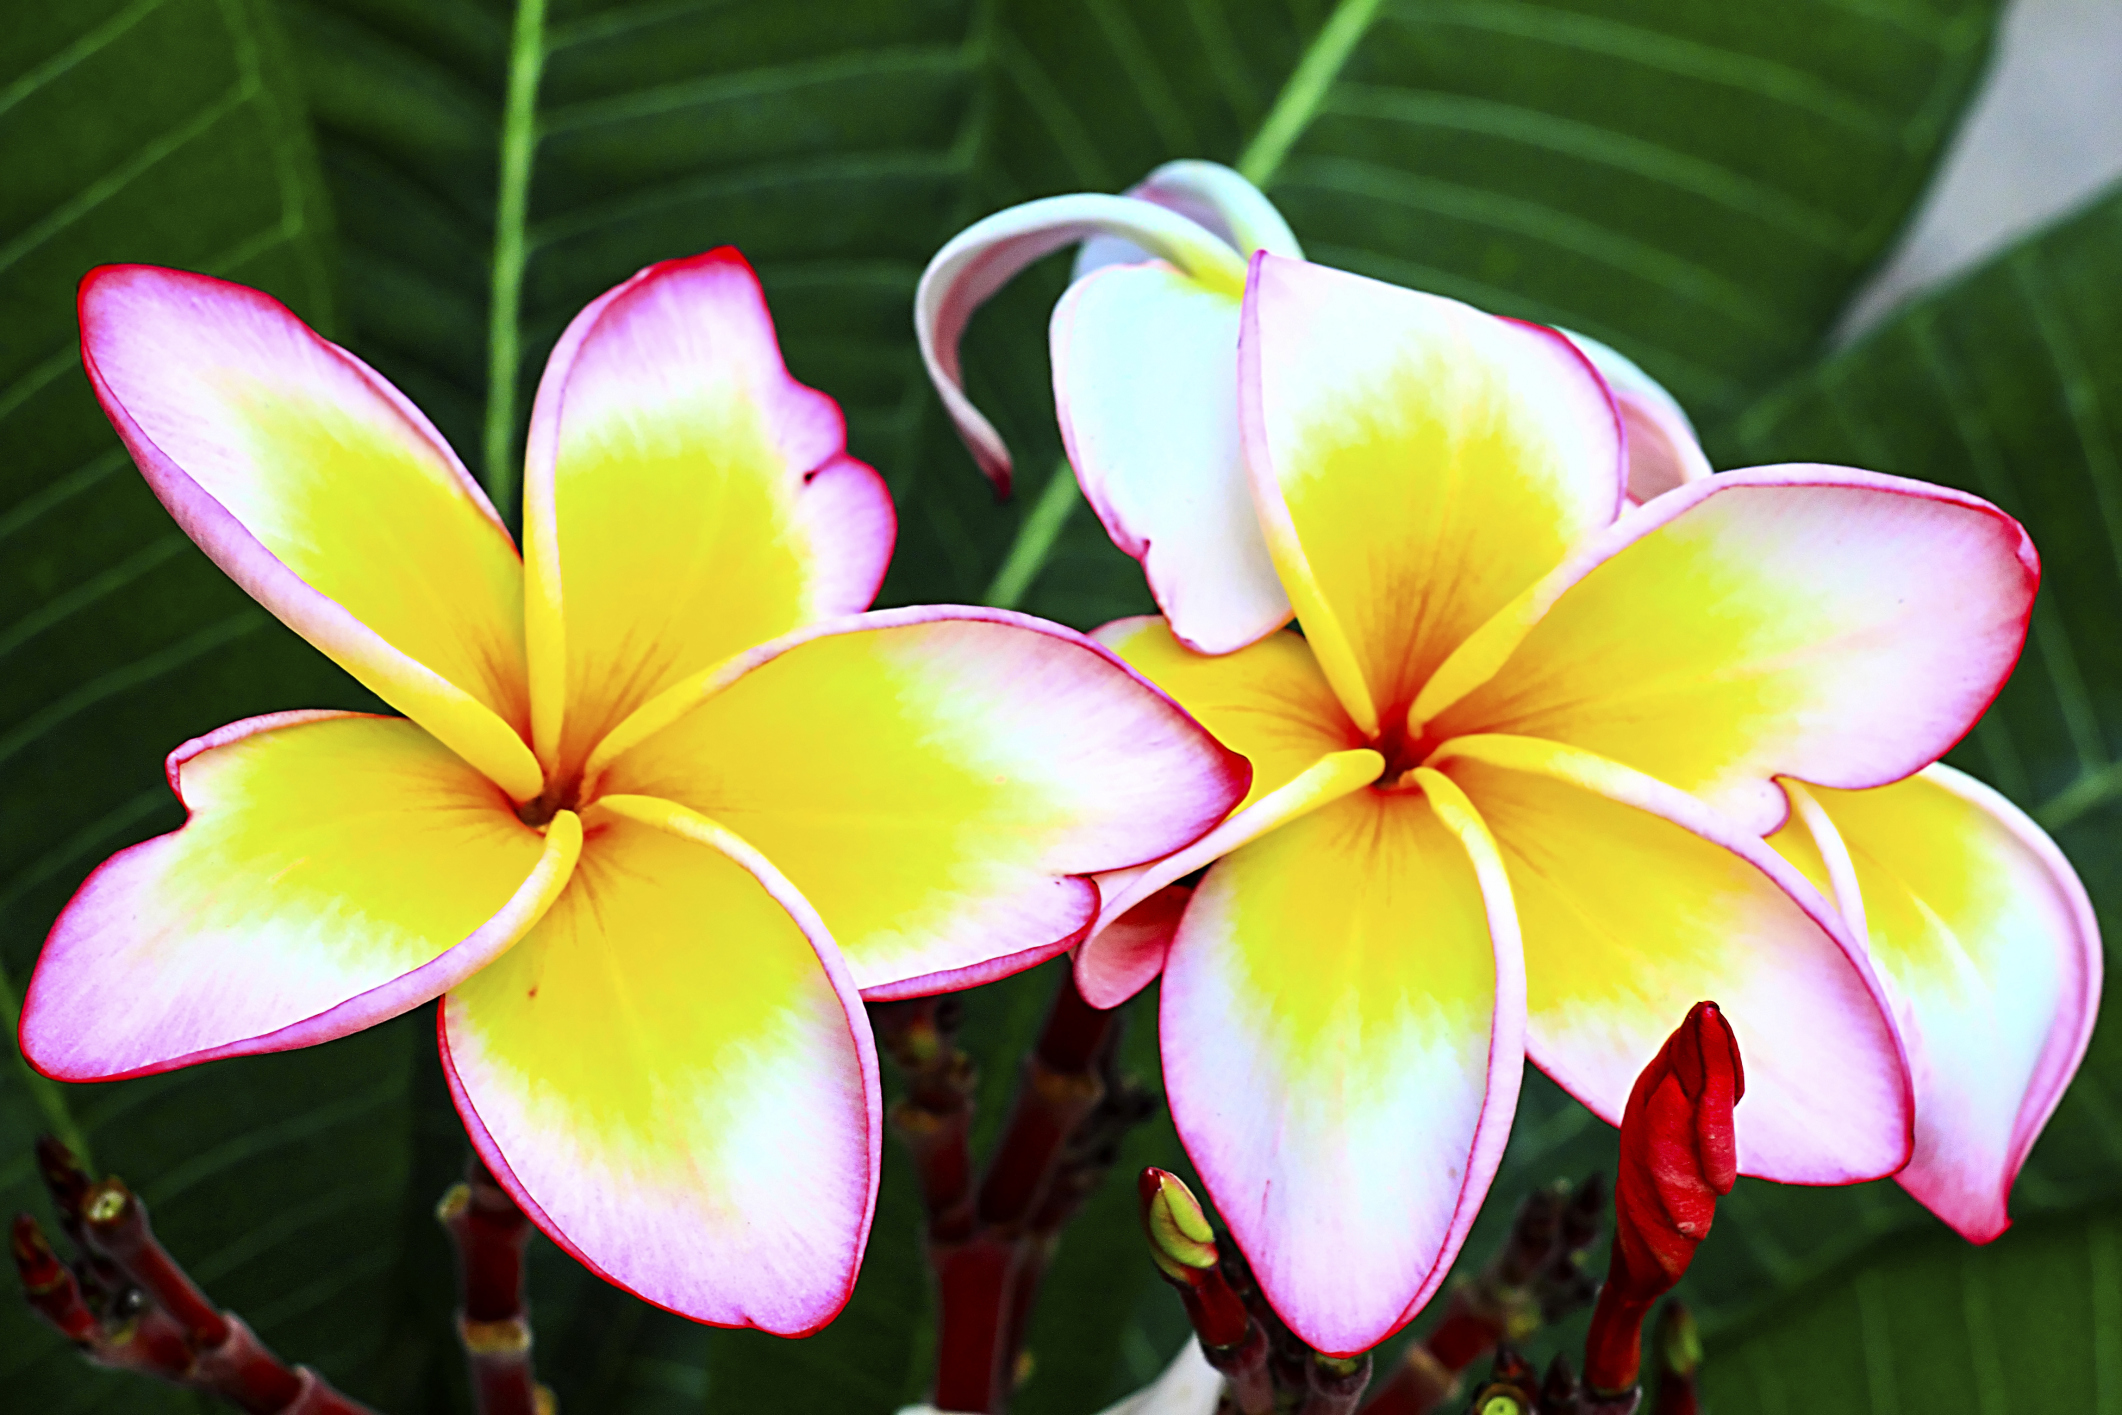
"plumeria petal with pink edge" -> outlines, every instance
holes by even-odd
[[[239,723],[178,749],[169,774],[192,817],[182,830],[123,852],[92,875],[55,925],[24,1000],[22,1053],[52,1076],[92,1080],[330,1039],[442,996],[441,1037],[452,1094],[482,1156],[540,1227],[585,1264],[650,1301],[704,1321],[800,1335],[828,1322],[848,1298],[874,1210],[881,1118],[876,1062],[857,977],[900,992],[1010,972],[1069,946],[1096,917],[1095,875],[1167,856],[1216,823],[1247,791],[1248,768],[1102,647],[1057,626],[991,611],[928,609],[867,616],[895,531],[882,481],[847,454],[838,406],[788,376],[756,278],[734,250],[651,266],[584,310],[555,348],[533,414],[525,485],[529,566],[434,428],[381,379],[255,290],[145,266],[95,271],[82,287],[84,359],[103,405],[166,507],[239,583],[409,717],[299,712]]]
[[[962,233],[932,260],[917,301],[917,324],[937,387],[977,460],[1006,487],[1007,456],[989,426],[964,400],[956,376],[956,342],[969,312],[1033,259],[1085,236],[1074,283],[1052,315],[1051,343],[1057,411],[1067,453],[1085,495],[1117,546],[1143,564],[1153,595],[1183,641],[1202,652],[1228,652],[1286,624],[1291,612],[1259,533],[1240,455],[1234,371],[1244,257],[1263,249],[1294,257],[1301,253],[1283,218],[1241,175],[1216,164],[1180,161],[1160,168],[1122,198],[1088,195],[1029,203],[997,214]]]
[[[2103,971],[2099,929],[2084,889],[2052,840],[2010,802],[1965,775],[1940,765],[1892,786],[1852,792],[1788,784],[1797,807],[1790,825],[1771,842],[1834,894],[1884,980],[1911,1055],[1917,1104],[1914,1154],[1897,1182],[1967,1238],[1986,1243],[2009,1227],[2008,1192],[2028,1153],[2082,1060],[2097,1012]]]
[[[1560,330],[1592,363],[1613,394],[1626,428],[1628,451],[1628,493],[1637,504],[1711,474],[1711,465],[1698,444],[1692,424],[1676,399],[1636,363],[1604,343],[1570,330]]]

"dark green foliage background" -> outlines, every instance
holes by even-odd
[[[1955,759],[2037,811],[2080,866],[2106,919],[2121,920],[2122,635],[2122,196],[2112,195],[1830,356],[1825,333],[1910,215],[1984,68],[1998,14],[1983,0],[1135,0],[552,0],[542,31],[534,150],[511,418],[490,408],[491,279],[514,8],[502,0],[74,0],[16,7],[0,32],[0,1016],[9,1025],[45,928],[96,860],[181,819],[159,769],[167,749],[233,717],[288,706],[371,706],[357,687],[227,585],[146,494],[89,396],[74,347],[72,287],[95,263],[139,260],[199,269],[271,289],[414,396],[475,468],[515,441],[546,349],[578,306],[646,262],[734,242],[761,271],[795,372],[843,402],[853,448],[887,475],[902,515],[888,602],[980,600],[1056,460],[1042,325],[1066,267],[1048,261],[975,323],[968,378],[1019,454],[1020,496],[998,505],[941,419],[912,347],[909,300],[925,258],[965,222],[1016,199],[1071,189],[1117,189],[1176,155],[1237,161],[1264,184],[1318,259],[1604,337],[1668,382],[1704,425],[1719,463],[1840,460],[1973,488],[2027,520],[2048,566],[2032,644],[2015,681]],[[466,1408],[449,1323],[448,1256],[428,1209],[463,1157],[422,1013],[328,1047],[99,1087],[60,1087],[0,1060],[0,1200],[37,1209],[27,1139],[54,1128],[139,1185],[194,1273],[280,1347],[396,1415]],[[1888,1183],[1830,1192],[1741,1184],[1688,1283],[1711,1340],[1710,1397],[1723,1412],[2090,1409],[2122,1387],[2122,1044],[2105,1030],[2015,1195],[2022,1226],[1985,1251],[1960,1243]],[[921,1394],[930,1336],[914,1194],[893,1154],[861,1287],[841,1320],[806,1343],[706,1330],[650,1310],[541,1248],[533,1273],[541,1367],[572,1411],[886,1411]],[[1034,1330],[1024,1412],[1080,1415],[1150,1377],[1181,1339],[1182,1317],[1140,1256],[1126,1186],[1112,1184],[1068,1236]],[[0,1390],[38,1412],[193,1410],[189,1398],[96,1374],[0,1299]],[[1474,1258],[1528,1186],[1611,1162],[1611,1132],[1534,1076]],[[1079,626],[1148,606],[1137,572],[1079,507],[1023,603]],[[1046,969],[967,999],[991,1127],[1053,979]],[[1163,1120],[1132,1137],[1122,1167],[1184,1161]],[[1130,1064],[1155,1077],[1154,993],[1131,1006]]]

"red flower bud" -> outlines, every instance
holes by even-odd
[[[1652,1303],[1680,1280],[1712,1223],[1717,1198],[1729,1192],[1738,1177],[1732,1111],[1744,1092],[1743,1066],[1733,1031],[1714,1002],[1699,1002],[1636,1081],[1623,1115],[1616,1197],[1616,1232],[1609,1275],[1600,1295],[1587,1345],[1586,1384],[1600,1392],[1619,1392],[1635,1386],[1639,1375],[1641,1325]]]

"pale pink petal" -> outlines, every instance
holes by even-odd
[[[1791,1183],[1837,1184],[1889,1175],[1908,1160],[1913,1109],[1908,1068],[1878,980],[1839,914],[1802,875],[1763,843],[1684,792],[1585,752],[1529,738],[1467,737],[1447,744],[1431,762],[1462,786],[1499,841],[1518,910],[1528,977],[1528,1053],[1537,1065],[1602,1118],[1617,1125],[1635,1079],[1695,1001],[1715,1000],[1733,1026],[1745,1058],[1747,1091],[1736,1118],[1739,1161],[1744,1173]]]
[[[1771,843],[1835,895],[1884,980],[1909,1050],[1916,1091],[1915,1155],[1896,1178],[1905,1188],[1971,1241],[1988,1242],[2009,1227],[2007,1201],[2013,1180],[2084,1056],[2098,1008],[2103,967],[2098,924],[2082,885],[2052,841],[2025,815],[1989,788],[1941,764],[1901,783],[1858,793],[1791,785],[1795,818]]]
[[[1155,891],[1079,947],[1074,957],[1074,974],[1079,993],[1096,1008],[1117,1007],[1139,992],[1162,971],[1169,948],[1193,891],[1188,887],[1168,886]]]
[[[1302,249],[1283,216],[1253,184],[1231,167],[1191,158],[1164,163],[1124,194],[1128,197],[1149,202],[1175,212],[1205,228],[1246,258],[1259,248],[1301,260]],[[1153,258],[1150,252],[1121,236],[1100,234],[1083,241],[1073,269],[1074,281],[1110,265],[1139,263]]]
[[[1587,749],[1697,794],[1756,834],[1779,828],[1788,809],[1775,775],[1853,790],[1898,780],[1938,758],[1961,738],[2000,688],[2020,652],[2039,569],[2023,528],[1985,501],[1947,488],[1845,468],[1795,464],[1722,473],[1664,494],[1581,546],[1564,565],[1471,638],[1424,689],[1410,716],[1412,730],[1438,742],[1468,732],[1541,737]]]
[[[795,634],[737,660],[705,687],[696,706],[597,771],[596,790],[672,799],[723,824],[771,858],[824,916],[866,996],[906,996],[970,985],[1028,967],[1074,946],[1098,914],[1098,890],[1086,876],[1152,861],[1185,847],[1215,825],[1246,793],[1251,768],[1109,651],[1071,630],[1007,611],[927,606],[851,617]]]
[[[1368,1349],[1408,1322],[1443,1281],[1501,1159],[1522,1072],[1524,974],[1508,886],[1488,835],[1452,783],[1422,771],[1421,791],[1357,792],[1268,834],[1215,865],[1197,891],[1170,951],[1161,992],[1160,1031],[1170,1106],[1182,1140],[1271,1305],[1299,1336],[1320,1350],[1341,1355]]]
[[[149,484],[182,528],[247,592],[393,706],[414,718],[521,801],[541,789],[537,765],[524,740],[530,727],[523,641],[523,566],[500,519],[431,423],[380,376],[263,293],[200,275],[145,266],[105,266],[89,273],[79,294],[83,363],[99,400]]]
[[[1639,504],[1682,485],[1711,475],[1712,469],[1686,414],[1669,392],[1631,360],[1604,343],[1570,330],[1561,330],[1592,362],[1613,393],[1625,426],[1628,449],[1628,486],[1630,498]]]
[[[45,1074],[72,1081],[144,1074],[220,1057],[290,1049],[349,1034],[429,1001],[505,952],[549,907],[568,879],[582,840],[577,819],[562,811],[542,834],[522,823],[501,790],[409,721],[350,713],[298,712],[241,721],[181,747],[168,758],[169,782],[191,814],[184,828],[121,851],[92,874],[56,922],[29,985],[22,1017],[23,1054]]]
[[[1244,284],[1244,262],[1226,243],[1188,219],[1151,202],[1096,193],[1044,198],[995,213],[959,233],[930,260],[915,296],[915,328],[926,369],[951,418],[982,470],[1004,495],[1010,487],[1011,458],[999,435],[964,393],[958,346],[973,312],[1025,268],[1047,255],[1099,233],[1121,235],[1211,287],[1237,294]]]
[[[861,1003],[816,912],[758,853],[708,821],[644,822],[661,803],[634,803],[627,814],[593,805],[585,817],[589,838],[574,885],[518,948],[447,995],[438,1022],[451,1095],[482,1158],[543,1231],[592,1270],[650,1302],[698,1321],[803,1336],[830,1322],[850,1296],[875,1206],[882,1111],[874,1046]]]
[[[1162,261],[1104,269],[1073,285],[1053,312],[1051,340],[1056,407],[1068,455],[1089,501],[1118,547],[1142,562],[1153,595],[1181,642],[1202,653],[1227,653],[1263,637],[1287,622],[1291,612],[1261,531],[1240,446],[1236,370],[1240,300],[1206,287]]]

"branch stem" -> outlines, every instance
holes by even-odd
[[[459,1335],[465,1351],[478,1415],[553,1415],[558,1407],[550,1391],[536,1382],[525,1288],[524,1252],[532,1230],[526,1215],[475,1155],[467,1161],[465,1180],[449,1188],[438,1206],[436,1215],[452,1238],[458,1256],[462,1304],[458,1316]]]
[[[38,1165],[66,1233],[81,1256],[71,1265],[61,1260],[29,1214],[15,1218],[10,1249],[29,1306],[94,1364],[154,1376],[178,1386],[220,1397],[251,1415],[374,1415],[329,1386],[310,1368],[286,1366],[236,1315],[218,1309],[155,1237],[144,1202],[115,1177],[93,1183],[67,1148],[47,1135],[37,1143]]]

